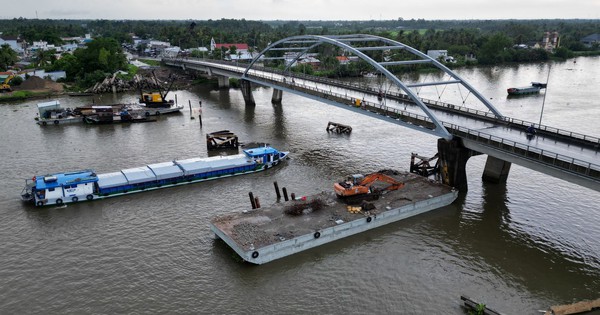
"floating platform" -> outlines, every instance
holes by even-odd
[[[209,150],[232,149],[236,149],[239,145],[238,136],[228,130],[220,130],[222,131],[213,132],[206,135],[207,149]]]
[[[253,264],[262,264],[362,232],[442,207],[449,205],[457,198],[459,192],[450,187],[411,173],[399,173],[391,177],[406,184],[403,189],[387,192],[377,199],[368,202],[370,210],[366,211],[359,207],[347,205],[344,201],[336,197],[332,187],[331,191],[290,201],[277,203],[270,207],[217,217],[210,221],[210,229],[226,243],[244,260]]]
[[[352,132],[352,128],[351,126],[333,122],[328,122],[328,124],[326,128],[326,131],[329,132],[344,133],[349,134]]]

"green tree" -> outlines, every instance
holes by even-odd
[[[8,69],[8,67],[13,65],[18,59],[16,52],[7,44],[5,44],[0,47],[0,70],[4,71]]]
[[[74,53],[80,69],[77,75],[80,79],[86,74],[92,73],[99,70],[105,73],[113,73],[119,70],[127,70],[127,61],[125,56],[122,52],[120,45],[113,39],[107,38],[99,38],[87,44],[86,49],[77,49]]]
[[[478,55],[478,59],[480,63],[485,64],[492,64],[499,63],[505,61],[510,61],[510,54],[508,54],[506,50],[512,46],[512,41],[509,37],[502,33],[497,33],[488,38],[488,39],[482,46]]]
[[[56,50],[53,49],[49,50],[43,50],[41,49],[36,51],[34,58],[35,64],[38,67],[46,69],[48,67],[55,61],[56,61]]]

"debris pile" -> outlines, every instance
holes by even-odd
[[[132,80],[125,80],[117,76],[117,72],[111,76],[106,77],[102,82],[96,83],[93,87],[86,90],[85,92],[98,94],[100,93],[115,92],[119,92],[143,89],[160,89],[161,85],[156,78],[152,77],[144,77],[140,75],[136,74]]]

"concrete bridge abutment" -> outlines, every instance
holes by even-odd
[[[254,99],[253,96],[251,87],[251,82],[243,79],[241,79],[240,82],[240,86],[244,100],[246,105],[250,105],[254,106],[256,104]]]

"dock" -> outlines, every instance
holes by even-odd
[[[394,174],[394,178],[405,183],[405,188],[386,192],[377,199],[363,202],[362,206],[350,206],[334,194],[333,187],[329,191],[284,202],[278,202],[269,207],[216,217],[210,221],[210,229],[238,254],[243,260],[253,264],[262,264],[365,231],[449,205],[457,198],[459,192],[450,187],[407,172]]]

